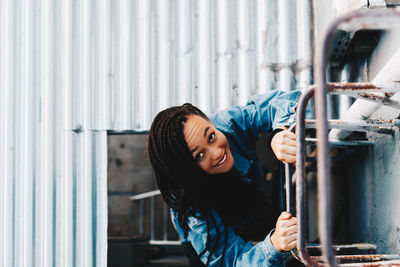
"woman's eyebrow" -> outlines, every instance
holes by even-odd
[[[207,135],[207,133],[210,128],[210,126],[207,126],[205,129],[203,136],[205,138]],[[192,151],[191,149],[191,153],[195,152],[198,148],[199,147],[195,147]]]
[[[208,131],[210,127],[209,126],[205,128],[207,129],[205,129],[203,137],[206,137]]]

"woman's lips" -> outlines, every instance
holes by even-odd
[[[221,160],[221,161],[218,162],[216,166],[219,166],[225,163],[227,158],[227,155],[226,150],[223,157]]]

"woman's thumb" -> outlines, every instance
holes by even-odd
[[[280,218],[281,219],[290,219],[292,216],[292,214],[285,211],[281,213]]]

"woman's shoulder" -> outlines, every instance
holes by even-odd
[[[214,113],[210,115],[210,121],[214,124],[216,128],[224,128],[228,127],[232,128],[234,124],[235,119],[237,119],[241,114],[241,107],[239,106],[231,106],[231,107],[223,109]]]

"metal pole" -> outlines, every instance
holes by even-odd
[[[168,216],[169,210],[168,206],[165,201],[164,204],[164,223],[163,234],[163,238],[164,240],[168,240]]]
[[[155,240],[155,226],[156,218],[155,220],[156,206],[156,197],[154,196],[152,197],[151,198],[151,233],[150,238],[151,240]]]
[[[144,199],[141,199],[140,202],[140,225],[139,232],[141,236],[144,235],[144,215],[145,217],[144,208]]]
[[[302,94],[299,100],[297,110],[297,114],[296,122],[297,120],[296,133],[297,136],[296,141],[297,142],[296,149],[297,149],[296,154],[296,215],[298,219],[298,234],[297,247],[300,258],[304,262],[309,266],[320,266],[320,264],[315,261],[310,257],[306,247],[306,226],[307,228],[306,219],[307,212],[306,205],[306,190],[305,167],[305,115],[307,104],[311,97],[314,95],[315,87],[311,86],[307,90],[306,92]]]
[[[292,191],[291,193],[292,178],[290,175],[290,165],[287,163],[285,163],[285,175],[286,193],[286,211],[290,213],[292,213],[293,209],[291,203],[291,199]],[[295,128],[295,124],[293,124],[289,127],[288,131],[293,132]]]

